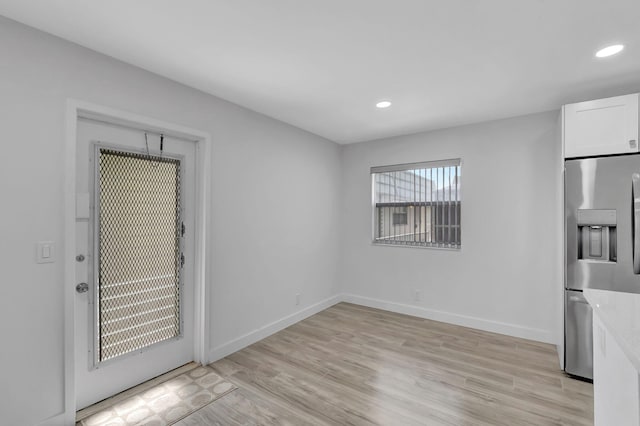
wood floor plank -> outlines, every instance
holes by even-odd
[[[237,390],[177,423],[181,426],[203,425],[450,425],[593,425],[593,391],[592,384],[572,379],[559,370],[555,346],[345,303],[341,303],[210,365],[221,375],[238,386]]]

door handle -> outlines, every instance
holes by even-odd
[[[633,270],[634,274],[640,274],[640,241],[638,237],[638,232],[637,228],[640,223],[640,174],[634,173],[632,176],[632,222],[632,244]]]
[[[80,283],[76,285],[76,292],[79,293],[84,293],[88,292],[89,288],[88,284],[86,283]]]

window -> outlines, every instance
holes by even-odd
[[[393,224],[394,226],[403,225],[407,225],[408,223],[408,214],[406,210],[406,208],[403,208],[404,211],[400,212],[393,212]]]
[[[461,248],[461,206],[460,195],[461,159],[448,160],[376,167],[371,168],[373,191],[373,242],[377,244],[386,244],[427,247],[454,248]]]

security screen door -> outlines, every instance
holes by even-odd
[[[97,145],[95,151],[97,170],[96,178],[97,270],[97,334],[96,361],[101,362],[142,349],[159,342],[178,337],[181,333],[180,287],[181,267],[181,160],[101,147]]]
[[[89,291],[77,294],[76,313],[77,360],[76,364],[77,408],[82,408],[193,360],[193,244],[188,231],[194,228],[192,213],[194,177],[194,143],[163,136],[138,130],[82,119],[78,125],[78,185],[92,205],[88,215],[77,212],[78,253],[86,258],[76,263],[78,279],[88,284]]]

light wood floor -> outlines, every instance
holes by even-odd
[[[566,377],[559,369],[555,347],[549,345],[348,304],[341,303],[290,327],[213,364],[213,368],[240,388],[177,423],[181,426],[257,424],[266,425],[535,425],[591,425],[593,413],[592,384]]]

